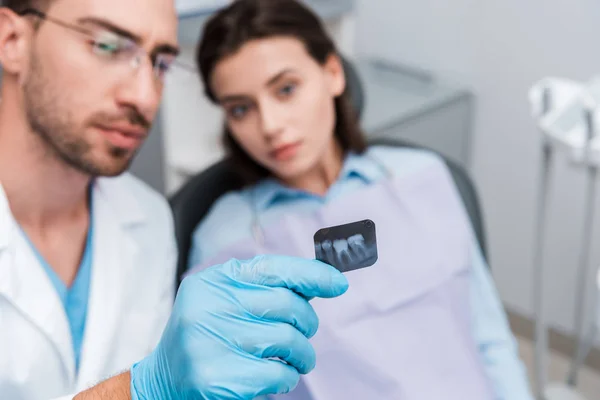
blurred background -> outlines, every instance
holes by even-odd
[[[541,167],[540,135],[532,115],[528,95],[530,88],[543,77],[558,76],[585,82],[600,71],[600,52],[594,44],[600,33],[600,2],[588,0],[554,1],[530,0],[481,1],[471,0],[305,0],[324,20],[343,54],[355,65],[363,92],[364,107],[362,123],[369,136],[402,138],[433,148],[464,166],[472,176],[481,202],[491,267],[501,297],[509,313],[513,330],[519,339],[524,360],[532,368],[532,344],[536,314],[533,298],[534,277],[533,266],[537,185]],[[223,154],[218,139],[222,120],[220,112],[206,101],[198,77],[181,72],[168,80],[162,108],[153,133],[132,168],[134,173],[167,195],[172,195],[192,176],[219,160]],[[575,310],[577,266],[584,215],[585,174],[557,155],[549,202],[544,252],[545,308],[550,326],[550,378],[563,381],[575,342]],[[181,22],[180,37],[186,61],[193,66],[195,46],[206,17],[227,1],[211,0],[183,0],[178,2]],[[598,337],[581,374],[579,385],[589,399],[598,398],[600,391],[600,341]],[[600,260],[599,232],[594,232],[585,313],[588,326],[596,322],[596,275]],[[600,216],[596,216],[592,225],[597,228]]]

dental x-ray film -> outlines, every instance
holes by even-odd
[[[316,259],[331,265],[342,272],[346,272],[371,266],[376,262],[378,257],[375,226],[374,222],[370,220],[365,220],[321,229],[314,234],[314,242]]]

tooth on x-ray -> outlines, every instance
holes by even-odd
[[[357,234],[350,236],[348,239],[348,243],[353,252],[356,254],[360,257],[366,257],[367,255],[367,251],[366,247],[365,240],[362,234]]]
[[[318,242],[314,244],[315,248],[315,250],[316,258],[319,259],[323,258],[323,253],[321,243],[318,243]]]
[[[353,262],[353,258],[349,252],[348,242],[344,239],[334,240],[333,245],[337,258],[341,264],[348,264]]]
[[[322,243],[322,248],[325,253],[325,257],[326,257],[331,260],[334,260],[334,255],[332,246],[332,242],[329,240],[324,240]]]

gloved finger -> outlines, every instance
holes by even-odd
[[[254,391],[255,396],[282,394],[288,393],[296,388],[300,380],[300,376],[297,370],[293,367],[276,360],[266,360],[261,364],[253,368],[251,380],[254,385],[259,384],[261,387]]]
[[[259,358],[276,358],[281,360],[293,367],[301,374],[307,374],[316,366],[316,355],[313,347],[307,338],[296,329],[287,324],[277,323],[266,323],[252,328],[252,332],[247,332],[243,340],[237,343],[240,349],[245,352]]]
[[[308,302],[308,301],[296,293],[284,288],[261,287],[261,291],[254,291],[246,300],[244,304],[245,309],[253,315],[262,319],[290,324],[304,335],[309,338],[315,335],[318,329],[319,323],[318,317],[314,309]]]
[[[329,298],[336,297],[346,292],[348,288],[348,282],[345,276],[333,267],[320,261],[294,257],[270,255],[266,256],[258,256],[248,261],[239,264],[237,278],[247,283],[275,287],[284,287],[294,291],[306,298],[318,297]]]

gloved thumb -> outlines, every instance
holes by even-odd
[[[247,261],[241,261],[233,260],[229,262],[238,262],[236,278],[246,283],[274,287],[281,287],[289,289],[306,298],[320,297],[325,298],[331,298],[339,296],[347,291],[349,284],[347,278],[339,271],[333,267],[320,261],[286,256],[265,255],[256,257]]]

